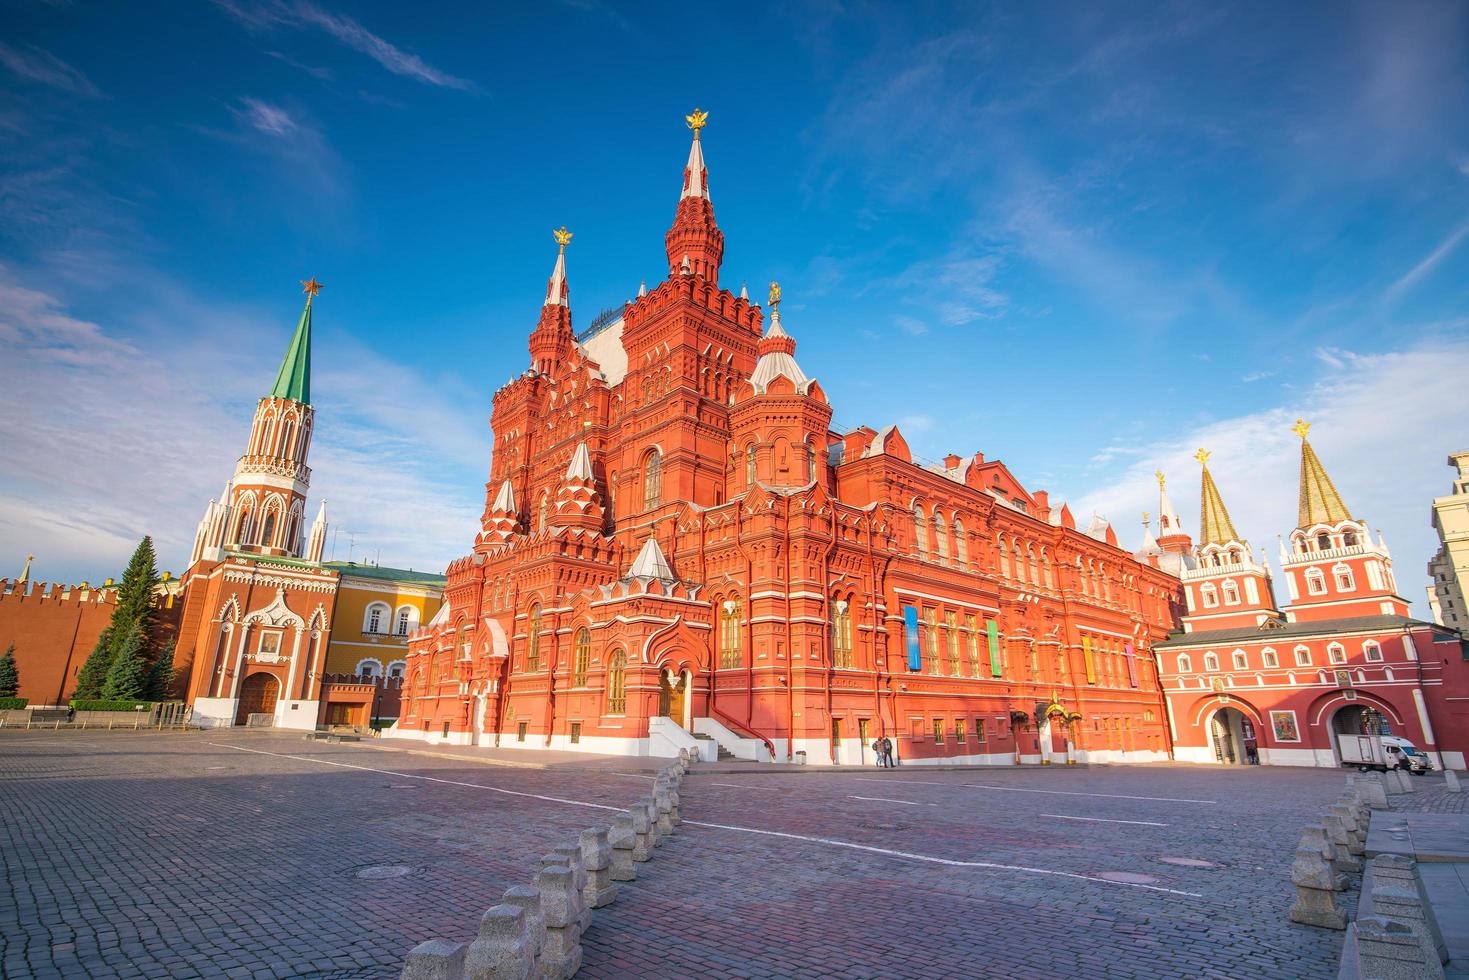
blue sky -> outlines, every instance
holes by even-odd
[[[568,255],[573,317],[581,326],[659,276],[689,138],[681,117],[697,104],[711,111],[705,146],[716,213],[727,238],[724,283],[781,281],[800,361],[831,395],[838,426],[899,424],[918,454],[984,451],[1085,518],[1097,510],[1135,544],[1141,511],[1157,509],[1153,469],[1163,467],[1188,527],[1197,524],[1197,446],[1204,443],[1237,525],[1259,547],[1294,526],[1297,414],[1316,422],[1313,441],[1352,509],[1386,531],[1408,599],[1420,599],[1430,497],[1449,487],[1444,458],[1469,436],[1469,4],[925,4],[619,5],[583,0],[426,13],[409,5],[278,0],[148,5],[8,0],[0,43],[0,425],[0,574],[35,551],[38,577],[68,581],[114,574],[141,532],[159,538],[166,567],[180,568],[205,501],[224,484],[300,309],[298,279],[319,277],[313,394],[319,411],[313,485],[354,557],[436,568],[468,547],[484,497],[490,394],[527,363],[525,345],[555,252],[548,229],[566,223],[577,235]]]

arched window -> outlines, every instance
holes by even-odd
[[[273,537],[277,521],[278,509],[267,504],[266,515],[262,527],[260,542],[261,547],[273,547]]]
[[[1017,540],[1013,545],[1013,553],[1012,555],[1016,580],[1022,582],[1026,582],[1026,568],[1024,556],[1020,543]]]
[[[1381,662],[1383,658],[1380,645],[1376,641],[1368,640],[1363,643],[1364,659],[1369,662]]]
[[[386,672],[388,678],[393,678],[400,679],[404,677],[405,671],[405,662],[401,660],[391,662],[387,667]]]
[[[355,674],[360,677],[369,678],[375,678],[383,675],[383,667],[380,661],[374,658],[367,658],[360,661],[357,665],[355,670]]]
[[[661,454],[656,450],[652,450],[644,457],[643,492],[643,509],[648,510],[656,508],[661,505]]]
[[[1295,665],[1301,667],[1310,666],[1312,662],[1312,658],[1309,648],[1304,645],[1298,645],[1293,652]]]
[[[1178,672],[1182,674],[1192,672],[1192,665],[1190,656],[1187,654],[1179,654],[1177,660],[1178,668]]]
[[[936,506],[933,517],[933,526],[937,555],[940,561],[946,560],[950,554],[947,523],[941,511]]]
[[[753,487],[755,485],[757,476],[757,452],[755,443],[751,443],[747,448],[746,452],[745,467],[745,479],[747,486]]]
[[[282,428],[282,432],[280,443],[279,456],[291,458],[293,449],[292,445],[292,441],[294,434],[294,420],[287,419]]]
[[[719,620],[720,668],[736,668],[742,666],[743,661],[741,636],[740,605],[738,598],[730,598],[720,604]]]
[[[1238,587],[1236,583],[1233,579],[1226,579],[1222,584],[1222,593],[1225,604],[1230,605],[1240,604],[1240,595]]]
[[[1041,559],[1043,578],[1043,584],[1048,588],[1055,588],[1053,568],[1049,554],[1043,550],[1041,554]]]
[[[1204,667],[1206,671],[1215,672],[1219,670],[1219,661],[1217,655],[1212,652],[1207,652],[1204,657]]]
[[[954,521],[955,552],[958,565],[962,568],[967,568],[969,563],[967,536],[963,521],[957,515]]]
[[[1351,568],[1345,564],[1339,564],[1333,567],[1333,575],[1336,587],[1338,591],[1353,591],[1355,587],[1353,574]]]
[[[832,633],[834,666],[838,668],[853,668],[850,602],[846,600],[836,600],[832,607]]]
[[[913,506],[915,527],[915,539],[918,556],[926,561],[929,557],[928,540],[929,535],[928,522],[922,503],[915,501]]]
[[[548,490],[543,490],[540,496],[538,508],[537,525],[537,531],[544,531],[547,527],[550,504],[550,496]]]
[[[247,497],[242,501],[240,513],[237,521],[235,537],[235,544],[246,544],[251,543],[251,537],[253,533],[253,500]]]
[[[1320,532],[1317,537],[1317,547],[1319,551],[1326,551],[1330,550],[1330,536],[1325,532]]]
[[[807,482],[815,482],[817,471],[816,451],[814,445],[807,443],[806,449],[807,453]]]
[[[1203,605],[1207,608],[1213,608],[1219,605],[1216,587],[1211,583],[1205,582],[1200,587],[1200,593]]]
[[[1263,665],[1268,668],[1277,668],[1279,664],[1277,651],[1273,648],[1267,647],[1262,650]]]
[[[1232,654],[1232,661],[1234,669],[1239,670],[1244,670],[1248,669],[1248,661],[1246,653],[1242,650],[1235,650]]]
[[[374,602],[369,605],[365,611],[363,632],[370,634],[383,634],[387,632],[387,627],[391,611],[386,603]]]
[[[1041,581],[1040,574],[1040,568],[1036,554],[1033,549],[1028,547],[1027,552],[1030,575],[1029,582],[1034,585],[1039,585]]]
[[[529,614],[526,671],[536,671],[540,669],[540,645],[542,625],[542,617],[540,604],[536,604],[531,607]]]
[[[405,606],[398,609],[396,616],[396,627],[395,631],[398,636],[407,636],[410,631],[416,624],[415,610],[411,607]]]
[[[581,627],[575,635],[574,644],[574,666],[573,687],[586,687],[590,661],[591,642],[589,630]]]
[[[1306,570],[1305,577],[1308,592],[1312,595],[1325,595],[1327,590],[1324,573],[1319,568],[1313,567]]]
[[[1343,538],[1345,547],[1351,547],[1356,546],[1358,542],[1357,536],[1353,530],[1348,530],[1344,532]]]
[[[1328,645],[1328,659],[1330,664],[1345,664],[1347,660],[1345,649],[1340,643],[1334,642]]]
[[[1012,574],[1008,546],[1004,539],[1000,538],[997,543],[1001,576],[1007,579],[1011,578]]]
[[[607,713],[613,715],[620,715],[625,713],[626,707],[625,686],[626,654],[620,650],[616,650],[610,655],[607,686]]]

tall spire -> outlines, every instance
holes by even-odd
[[[665,236],[670,278],[682,275],[702,278],[716,287],[724,245],[723,235],[716,224],[709,193],[707,168],[705,164],[700,135],[707,122],[709,113],[697,108],[685,118],[686,125],[694,132],[674,223]]]
[[[564,225],[559,229],[553,231],[553,236],[558,244],[558,255],[548,285],[545,305],[569,306],[565,261],[565,249],[574,235]]]
[[[573,236],[564,225],[559,229],[554,229],[552,234],[558,245],[558,252],[551,276],[548,281],[547,292],[538,323],[529,338],[529,349],[534,369],[548,374],[556,364],[570,354],[574,339],[572,333],[565,260],[565,250]]]
[[[273,398],[283,398],[310,405],[310,382],[312,301],[323,286],[313,277],[301,283],[307,297],[306,303],[269,396]]]
[[[18,580],[19,583],[25,583],[29,582],[32,563],[35,556],[32,554],[27,554],[25,564]]]
[[[1207,464],[1210,453],[1202,448],[1194,455],[1202,466],[1200,544],[1224,544],[1240,540]]]
[[[1311,424],[1298,418],[1292,429],[1302,440],[1298,512],[1298,527],[1305,528],[1321,524],[1334,524],[1353,519],[1307,438]]]

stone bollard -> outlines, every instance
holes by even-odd
[[[1302,837],[1298,845],[1298,850],[1308,850],[1318,852],[1333,871],[1333,891],[1344,891],[1348,886],[1348,876],[1339,868],[1337,849],[1328,836],[1323,824],[1305,826]]]
[[[658,827],[660,836],[667,837],[675,833],[671,818],[672,804],[668,790],[664,789],[655,794],[655,801],[658,812]]]
[[[536,883],[540,892],[542,912],[546,923],[546,943],[538,966],[542,978],[570,978],[580,969],[582,955],[580,928],[582,908],[580,892],[573,887],[573,873],[568,867],[544,867],[537,876]]]
[[[535,944],[527,924],[526,910],[518,904],[503,903],[487,910],[481,920],[477,938],[469,946],[465,960],[463,977],[467,980],[527,980],[534,975],[536,965]],[[534,893],[535,889],[523,889]]]
[[[1364,905],[1370,901],[1372,913],[1408,923],[1432,957],[1441,962],[1448,962],[1449,956],[1432,905],[1427,902],[1426,895],[1416,870],[1416,862],[1402,855],[1379,855],[1369,862],[1371,890],[1369,895],[1364,897]]]
[[[641,807],[646,814],[649,824],[648,836],[650,845],[654,847],[660,847],[662,842],[658,822],[658,810],[656,800],[651,796],[639,797],[634,807]]]
[[[1361,834],[1354,808],[1341,802],[1328,807],[1328,812],[1336,816],[1342,824],[1346,839],[1347,849],[1352,856],[1359,857],[1365,853],[1363,834]]]
[[[636,836],[633,851],[633,860],[640,863],[651,859],[654,845],[651,836],[651,830],[646,807],[641,805],[630,807],[627,812],[631,819]]]
[[[407,955],[401,975],[402,980],[460,980],[464,975],[466,944],[440,939],[434,939],[418,944]]]
[[[676,828],[681,822],[681,817],[679,812],[680,800],[680,795],[676,786],[669,789],[667,793],[670,805],[669,816],[671,824]]]
[[[551,854],[542,858],[542,867],[556,866],[565,867],[572,871],[573,877],[572,886],[580,896],[584,894],[587,882],[587,875],[579,844],[557,846]],[[591,926],[592,913],[583,898],[580,928],[583,932]]]
[[[1395,768],[1392,772],[1397,780],[1400,793],[1414,793],[1414,788],[1411,775],[1405,770]]]
[[[588,908],[599,908],[612,904],[617,897],[618,889],[611,876],[612,860],[612,850],[609,840],[609,829],[605,827],[594,827],[581,832],[579,842],[587,875],[587,882],[583,890],[583,898]]]
[[[1343,955],[1346,967],[1341,975],[1375,978],[1423,978],[1435,976],[1434,969],[1438,964],[1430,964],[1416,938],[1407,925],[1378,916],[1358,917],[1349,929]],[[1440,966],[1436,976],[1443,976]]]
[[[1420,946],[1426,959],[1432,966],[1439,966],[1438,976],[1443,976],[1441,964],[1446,957],[1442,958],[1433,933],[1425,913],[1425,907],[1416,887],[1401,887],[1396,884],[1379,884],[1372,889],[1372,911],[1375,915],[1408,925]]]
[[[1336,901],[1334,892],[1337,882],[1336,871],[1318,850],[1300,847],[1296,852],[1291,869],[1291,880],[1297,890],[1297,897],[1288,915],[1291,921],[1323,928],[1342,929],[1347,925],[1346,913]]]
[[[690,754],[689,750],[685,748],[686,749],[680,749],[678,753],[678,760],[681,765],[687,765],[690,760]]]
[[[1444,773],[1447,792],[1458,793],[1462,792],[1462,788],[1460,780],[1457,773],[1453,769],[1445,768]]]
[[[523,912],[525,930],[528,938],[532,959],[541,957],[545,941],[545,920],[541,911],[539,890],[532,886],[513,886],[504,893],[501,904],[517,907]],[[482,929],[489,915],[487,911],[486,920],[482,920]]]
[[[1338,852],[1337,867],[1348,872],[1359,872],[1361,868],[1361,860],[1351,852],[1352,839],[1338,814],[1329,809],[1322,820],[1328,835]]]
[[[1376,810],[1388,810],[1387,792],[1382,775],[1378,773],[1365,773],[1353,775],[1348,777],[1349,786],[1363,803],[1371,809]]]
[[[628,812],[614,816],[614,824],[608,834],[608,842],[611,848],[610,878],[614,881],[634,881],[637,877],[635,862],[637,839],[634,817]]]

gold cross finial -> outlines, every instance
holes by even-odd
[[[1150,522],[1150,517],[1148,511],[1142,511],[1142,523],[1145,527],[1149,526]]]
[[[309,306],[313,298],[324,286],[313,277],[306,280],[301,281],[303,292],[308,296],[307,303]]]
[[[1210,452],[1202,448],[1200,448],[1194,455],[1194,457],[1201,465],[1206,467],[1211,454]]]
[[[559,229],[553,229],[553,236],[563,253],[565,248],[571,241],[573,234],[566,229],[568,228],[564,225]]]
[[[769,285],[769,302],[772,307],[777,307],[781,301],[781,288],[777,281],[771,281]]]
[[[709,113],[696,107],[694,111],[690,114],[685,116],[687,127],[694,131],[695,139],[699,139],[699,131],[707,124],[707,120]]]
[[[1304,441],[1307,437],[1311,424],[1306,422],[1302,419],[1298,418],[1291,431],[1296,434]]]
[[[1155,472],[1155,474],[1160,490],[1165,489],[1165,475],[1160,469]]]

